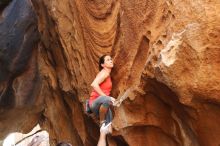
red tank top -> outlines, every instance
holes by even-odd
[[[109,77],[108,77],[99,85],[101,89],[105,94],[109,96],[112,88],[112,83],[110,75]],[[91,105],[94,100],[98,97],[100,96],[94,89],[93,90],[90,95],[89,105],[90,104]]]

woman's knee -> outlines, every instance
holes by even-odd
[[[102,105],[106,108],[110,108],[108,107],[112,106],[112,101],[110,99],[109,100],[107,96],[106,99],[103,100]]]

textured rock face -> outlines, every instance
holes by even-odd
[[[10,132],[17,131],[27,132],[33,128],[39,118],[40,114],[39,113],[43,110],[37,103],[38,99],[37,92],[39,91],[40,83],[37,62],[37,44],[39,37],[37,26],[37,18],[34,12],[31,7],[31,3],[25,0],[21,0],[17,1],[16,0],[12,2],[11,1],[10,5],[1,12],[0,25],[0,132],[0,136],[1,138]]]
[[[36,96],[32,95],[28,98],[35,102],[29,103],[31,111],[37,107],[36,113],[41,113],[40,117],[30,118],[33,122],[39,122],[43,128],[49,132],[52,146],[61,139],[70,142],[74,145],[84,145],[88,146],[97,144],[99,132],[98,126],[92,118],[84,114],[82,103],[88,97],[91,90],[90,84],[98,71],[97,61],[100,55],[108,53],[113,56],[115,65],[112,75],[114,88],[112,92],[112,97],[120,97],[129,88],[134,89],[120,107],[115,108],[115,117],[113,123],[114,130],[113,136],[108,138],[109,145],[128,145],[135,146],[139,145],[160,146],[216,146],[220,144],[220,104],[220,75],[219,71],[220,67],[220,44],[219,40],[220,34],[220,1],[182,1],[178,0],[160,1],[135,0],[131,1],[99,0],[78,0],[72,1],[32,0],[38,19],[38,28],[41,40],[38,46],[38,51],[32,51],[31,61],[25,61],[27,65],[37,59],[38,69],[41,80],[40,85],[31,91],[38,91]],[[14,94],[8,98],[1,98],[1,105],[10,105],[11,101],[5,102],[9,99],[26,101],[26,96],[20,96],[28,93],[21,88],[36,86],[32,79],[28,84],[22,83],[26,78],[25,72],[18,75],[23,75],[20,80],[1,81],[1,93],[6,86],[15,91],[19,91],[19,94]],[[20,104],[23,108],[25,102],[16,102],[15,106]],[[28,75],[35,73],[32,65],[31,71]],[[18,59],[9,62],[17,63]],[[17,85],[12,87],[11,82]],[[27,122],[23,120],[22,124]],[[16,52],[12,54],[20,54]]]

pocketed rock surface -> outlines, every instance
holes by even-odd
[[[9,132],[18,131],[27,133],[38,123],[49,132],[51,146],[60,141],[66,141],[71,143],[75,146],[96,146],[99,135],[99,126],[95,118],[86,114],[84,110],[84,103],[91,91],[90,85],[98,71],[98,59],[103,54],[110,54],[114,60],[114,68],[111,74],[113,83],[112,97],[120,98],[129,88],[128,97],[119,107],[115,107],[115,116],[113,122],[113,135],[107,138],[110,146],[197,146],[218,146],[220,142],[220,58],[220,2],[216,0],[211,1],[163,0],[135,0],[129,1],[107,0],[65,0],[61,1],[47,0],[14,0],[2,9],[0,20],[0,106],[0,136],[2,140]]]

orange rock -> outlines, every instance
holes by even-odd
[[[33,53],[37,60],[38,69],[41,79],[40,86],[36,89],[37,93],[35,98],[31,96],[35,104],[30,106],[30,109],[39,108],[34,119],[30,115],[30,120],[37,123],[39,121],[40,125],[50,133],[50,140],[52,145],[61,140],[70,142],[74,145],[84,145],[88,146],[96,145],[99,134],[99,128],[94,119],[86,115],[83,110],[83,103],[88,97],[91,90],[90,84],[98,71],[98,58],[103,54],[111,54],[114,60],[115,67],[112,73],[113,81],[113,87],[112,96],[119,99],[123,93],[131,87],[135,87],[119,107],[115,107],[115,117],[113,121],[114,132],[112,136],[108,138],[109,144],[113,146],[120,145],[142,146],[146,145],[153,146],[201,146],[215,146],[220,144],[220,117],[220,96],[220,58],[219,43],[220,31],[220,19],[219,15],[220,4],[217,0],[209,1],[187,1],[183,0],[155,1],[140,0],[124,1],[106,0],[102,1],[94,0],[57,1],[49,0],[32,0],[38,19],[38,28],[41,39],[38,46],[38,50]],[[17,104],[27,98],[21,98],[27,93],[19,87],[30,89],[30,84],[23,84],[26,79],[24,75],[33,76],[33,68],[13,80],[13,91],[16,99],[20,99]],[[5,130],[4,135],[9,131]],[[6,84],[1,81],[1,85]]]

